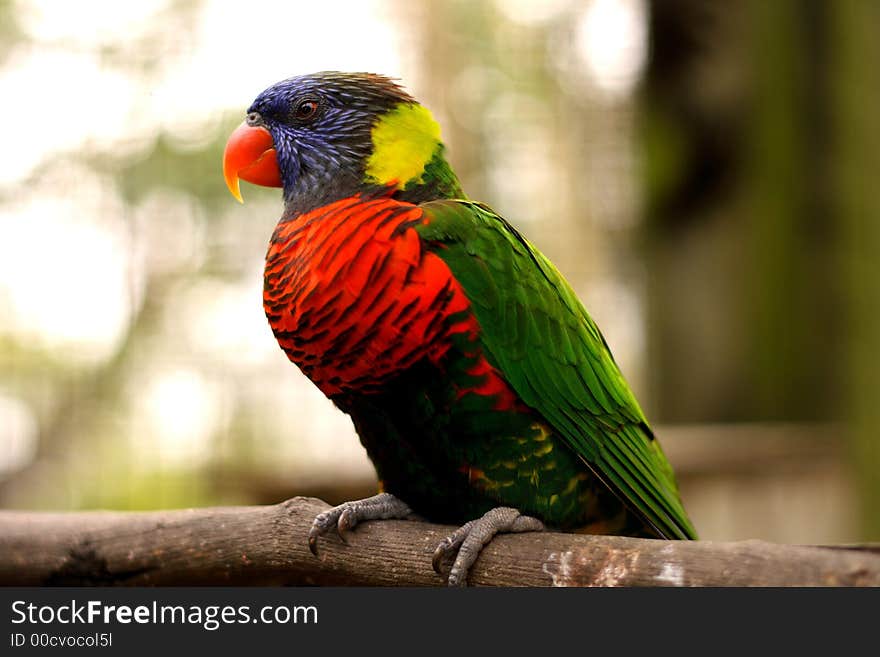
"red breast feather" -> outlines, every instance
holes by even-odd
[[[426,357],[436,362],[449,350],[448,334],[468,331],[476,338],[477,326],[472,314],[465,313],[470,304],[446,265],[436,256],[423,250],[413,226],[426,220],[419,207],[387,198],[365,199],[356,195],[279,223],[272,238],[267,256],[264,280],[264,308],[277,339],[288,356],[328,396],[350,391],[367,391],[381,385],[386,378]],[[458,321],[446,321],[457,314]]]

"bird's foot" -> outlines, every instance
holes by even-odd
[[[318,553],[317,542],[319,537],[335,527],[337,534],[345,544],[347,532],[355,527],[359,522],[378,519],[403,519],[415,516],[408,505],[389,493],[381,493],[374,496],[360,500],[346,502],[330,509],[316,516],[309,532],[308,541],[310,550],[316,557]]]
[[[514,533],[545,530],[543,523],[536,518],[523,515],[516,509],[507,507],[498,507],[489,511],[479,518],[468,522],[443,540],[435,550],[432,561],[434,570],[442,576],[442,565],[454,558],[447,580],[448,586],[466,586],[468,573],[483,548],[497,533]]]

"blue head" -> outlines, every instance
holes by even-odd
[[[434,170],[441,170],[445,179],[457,182],[445,162],[438,127],[428,111],[388,77],[365,73],[322,72],[292,78],[279,82],[262,92],[248,108],[245,122],[230,138],[224,164],[228,183],[237,190],[237,177],[261,184],[283,186],[285,202],[291,211],[304,211],[372,187],[391,187],[403,194],[418,188],[435,187],[432,178]],[[240,146],[241,140],[252,140],[245,148]],[[274,159],[264,156],[274,148]]]

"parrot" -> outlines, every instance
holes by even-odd
[[[348,532],[365,520],[420,519],[459,527],[438,543],[431,564],[448,586],[464,586],[481,551],[497,534],[550,530],[681,540],[698,538],[683,505],[671,466],[595,322],[558,269],[510,223],[488,205],[468,198],[447,158],[437,120],[395,80],[378,74],[326,71],[285,79],[260,92],[228,139],[223,156],[223,176],[232,195],[242,203],[240,181],[282,189],[283,211],[269,242],[264,268],[263,307],[283,353],[343,412],[348,414],[379,479],[379,494],[335,506],[315,517],[308,535],[309,548],[317,556],[319,539],[334,532],[344,541]]]

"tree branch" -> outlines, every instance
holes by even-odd
[[[368,522],[351,532],[348,546],[332,535],[319,541],[320,559],[309,553],[306,539],[311,522],[327,505],[313,498],[296,498],[277,505],[148,512],[84,512],[62,513],[0,512],[0,584],[7,585],[394,585],[439,586],[443,581],[431,570],[431,556],[437,543],[451,530],[447,527],[411,521]],[[684,542],[552,533],[500,535],[485,548],[470,577],[471,585],[524,586],[752,586],[880,585],[880,547],[847,548],[780,545],[757,541],[731,542]]]

